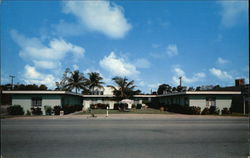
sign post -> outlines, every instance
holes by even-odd
[[[107,107],[106,110],[107,108],[106,113],[106,117],[108,117],[108,107],[109,109],[108,105]]]

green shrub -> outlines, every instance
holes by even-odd
[[[126,103],[115,103],[114,106],[115,111],[116,110],[121,109],[119,110],[124,110],[128,108],[128,104]]]
[[[164,109],[170,112],[185,114],[199,115],[201,111],[201,108],[200,107],[192,106],[184,106],[176,104],[172,104],[174,105],[163,105],[161,106],[165,108]]]
[[[26,115],[29,116],[31,115],[31,112],[28,110],[27,109]]]
[[[141,109],[142,108],[142,104],[137,104],[136,109]]]
[[[45,110],[45,114],[47,115],[51,115],[52,114],[52,110],[51,106],[44,106]]]
[[[98,104],[91,104],[90,107],[92,109],[105,109],[110,105],[108,104],[96,103]]]
[[[64,114],[67,114],[82,110],[83,105],[79,105],[75,104],[77,105],[66,105],[62,106],[62,110],[64,111]]]
[[[210,106],[209,110],[209,114],[219,114],[220,110],[215,106]]]
[[[53,110],[55,115],[60,115],[60,111],[62,110],[61,106],[54,106]]]
[[[208,115],[209,113],[209,108],[205,107],[207,108],[204,108],[201,114],[204,115]]]
[[[225,114],[231,114],[231,113],[230,109],[226,108],[223,108],[222,111],[222,115]]]
[[[32,110],[31,111],[33,115],[42,115],[42,111],[40,107],[34,107],[30,109]]]
[[[136,105],[134,104],[133,103],[131,108],[134,109],[136,108]]]
[[[190,106],[189,109],[189,114],[199,115],[201,112],[201,108],[199,107],[194,106]]]
[[[7,110],[9,115],[24,115],[24,111],[22,107],[19,105],[14,105],[7,108]]]

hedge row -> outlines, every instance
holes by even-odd
[[[90,107],[92,109],[105,109],[110,106],[108,105],[110,104],[106,104],[98,103],[96,104],[91,104]]]
[[[53,110],[55,115],[60,115],[60,111],[64,111],[64,114],[67,114],[82,110],[83,106],[84,105],[63,105],[65,106],[60,107],[62,106],[54,106]]]
[[[199,115],[201,112],[201,108],[199,107],[193,106],[189,106],[173,105],[167,105],[166,107],[165,105],[165,110],[166,110],[170,112],[185,114],[190,114]]]
[[[117,110],[119,110],[119,108],[122,109],[127,109],[128,108],[128,104],[126,103],[115,103],[114,105],[114,109]]]

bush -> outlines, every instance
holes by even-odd
[[[62,106],[62,109],[60,109],[64,111],[64,114],[67,114],[72,113],[77,111],[81,111],[83,106],[84,105],[79,105],[75,104],[77,105],[66,105]],[[60,111],[59,112],[60,114]]]
[[[219,114],[220,110],[215,106],[210,106],[209,110],[209,114]]]
[[[34,107],[30,109],[32,110],[31,111],[33,115],[42,115],[42,112],[40,107]]]
[[[24,115],[24,111],[22,107],[19,105],[14,105],[7,108],[7,110],[9,115]]]
[[[126,103],[115,103],[114,105],[114,109],[117,110],[119,109],[124,110],[128,108],[128,104]]]
[[[141,109],[142,108],[142,104],[137,104],[136,109]]]
[[[92,109],[105,109],[110,106],[108,105],[110,104],[106,104],[98,103],[96,104],[91,104],[90,107]]]
[[[225,114],[231,114],[231,113],[230,109],[226,108],[223,108],[222,111],[222,115]]]
[[[67,114],[72,113],[76,111],[75,106],[71,105],[66,105],[62,106],[62,108],[63,112],[64,110],[64,114]]]
[[[200,107],[192,106],[184,106],[176,104],[172,104],[174,105],[166,105],[164,106],[165,110],[169,111],[170,112],[185,114],[199,115],[201,111],[201,108]]]
[[[52,110],[51,106],[44,106],[45,110],[45,114],[47,115],[51,115],[52,114]]]
[[[201,108],[199,107],[194,106],[190,106],[189,109],[190,114],[199,115],[200,115],[201,111]]]
[[[210,106],[210,108],[204,108],[201,114],[204,115],[213,114],[217,114],[218,115],[220,111],[217,107],[213,106]]]
[[[205,107],[207,108],[204,108],[201,114],[204,115],[208,115],[209,113],[209,108]]]
[[[60,115],[60,111],[62,110],[61,106],[54,106],[53,110],[55,115]]]
[[[136,108],[136,105],[134,104],[133,103],[131,108],[134,109]]]
[[[29,116],[31,115],[31,112],[28,110],[27,109],[26,115]]]

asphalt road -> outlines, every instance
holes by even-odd
[[[183,119],[174,119],[144,120],[112,120],[78,119],[67,119],[49,120],[43,119],[29,120],[8,120],[10,119],[1,120],[2,125],[1,142],[2,147],[1,152],[3,158],[247,158],[249,148],[248,139],[248,118],[207,119],[195,119],[191,118]]]

